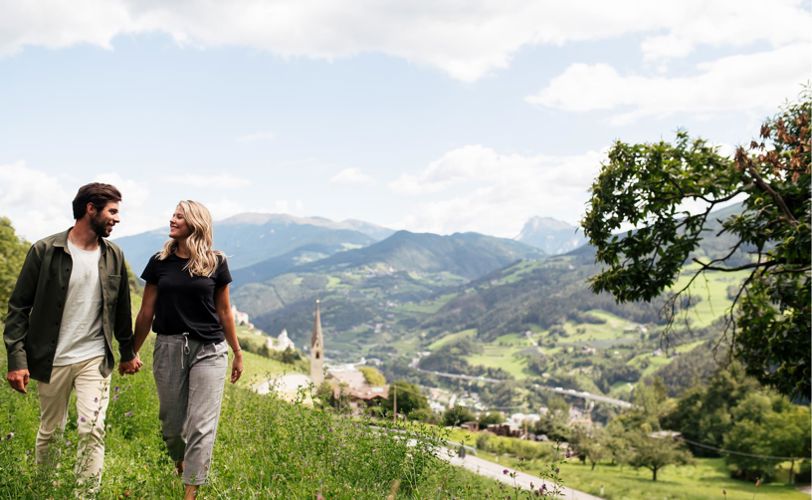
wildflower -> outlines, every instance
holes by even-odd
[[[320,491],[319,493],[318,491],[316,498],[316,500],[325,500],[325,498]]]
[[[508,469],[503,469],[503,472],[502,470],[503,475],[507,475],[509,473]]]
[[[120,390],[120,387],[119,386],[115,386],[114,390],[117,394]]]
[[[119,399],[119,395],[117,393],[115,396],[114,394],[113,400],[116,401]]]
[[[124,416],[128,418],[133,416],[133,412],[131,411],[129,411],[125,413]]]
[[[87,419],[83,416],[80,416],[79,419],[80,422],[85,422],[86,420]]]

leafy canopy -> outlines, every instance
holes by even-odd
[[[8,300],[15,285],[19,271],[25,258],[28,248],[28,244],[17,236],[13,227],[9,219],[5,217],[0,217],[0,321],[4,321],[8,307]]]
[[[744,362],[748,373],[785,394],[806,399],[810,393],[810,188],[810,119],[812,96],[807,88],[799,99],[762,125],[759,139],[737,149],[733,158],[727,158],[705,140],[678,131],[674,143],[636,144],[615,143],[591,189],[591,202],[581,226],[596,249],[596,262],[606,265],[591,281],[592,290],[610,292],[619,302],[654,299],[674,285],[686,263],[693,261],[698,268],[690,282],[706,271],[749,271],[737,293],[728,317],[734,353]],[[722,236],[730,244],[716,255],[698,255],[701,241]],[[741,211],[715,221],[711,213],[722,204],[744,198]],[[699,202],[706,208],[695,214],[685,208],[687,202]],[[671,297],[671,318],[679,296],[690,284]],[[716,222],[719,228],[716,233],[710,229]]]

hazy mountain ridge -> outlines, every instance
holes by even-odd
[[[587,240],[580,228],[559,220],[547,217],[540,217],[536,216],[529,219],[524,225],[516,240],[541,249],[549,255],[563,254],[573,250],[585,244]]]
[[[249,266],[268,259],[290,253],[309,245],[318,245],[333,252],[349,248],[366,246],[379,240],[352,227],[363,228],[368,231],[387,232],[385,228],[357,221],[352,223],[336,223],[328,219],[316,217],[304,218],[281,214],[244,213],[214,223],[214,247],[228,255],[230,268],[234,270]],[[119,238],[114,240],[124,251],[128,261],[135,272],[140,273],[151,255],[158,251],[168,238],[168,229],[157,229],[145,233]]]

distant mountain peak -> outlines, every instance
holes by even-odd
[[[519,235],[514,239],[539,248],[551,255],[566,253],[583,245],[587,241],[579,227],[560,220],[548,217],[535,216],[528,219]]]

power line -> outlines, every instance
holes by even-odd
[[[748,453],[729,450],[693,441],[682,437],[683,441],[696,446],[727,454],[744,456],[748,457],[787,461],[785,460],[802,460],[809,457],[792,457],[776,456]]]

